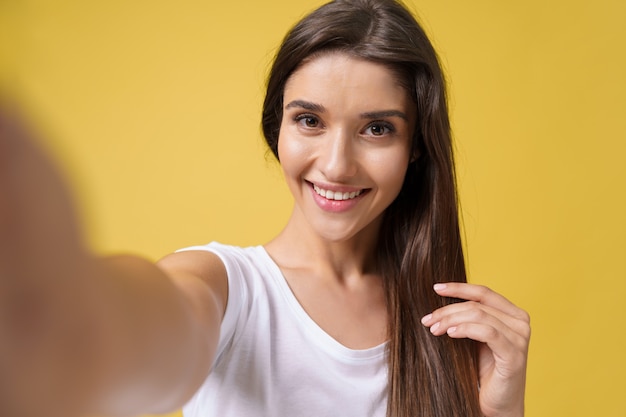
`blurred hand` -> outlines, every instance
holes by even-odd
[[[0,106],[0,241],[3,257],[0,265],[8,267],[12,264],[19,264],[24,273],[33,268],[44,270],[52,266],[62,265],[81,251],[81,247],[78,230],[68,191],[51,161],[35,143],[33,136],[25,122],[14,109]],[[37,257],[38,263],[25,262],[33,256]]]
[[[35,143],[26,123],[14,109],[0,102],[0,416],[35,417],[57,415],[70,416],[73,412],[70,400],[65,410],[58,405],[70,395],[81,396],[81,389],[62,379],[68,376],[64,369],[69,362],[79,360],[82,345],[88,342],[88,331],[75,332],[82,322],[74,307],[85,300],[81,292],[81,278],[85,273],[87,256],[81,245],[78,229],[68,192],[52,162]],[[85,335],[86,339],[67,338],[68,333]]]

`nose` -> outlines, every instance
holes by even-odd
[[[327,140],[323,141],[322,148],[320,152],[321,170],[324,175],[329,181],[340,182],[351,177],[355,176],[358,170],[358,163],[355,146],[353,139],[349,132],[339,128],[336,132],[332,132],[327,133]]]

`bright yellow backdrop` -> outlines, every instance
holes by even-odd
[[[626,3],[620,0],[527,0],[519,3],[496,0],[413,0],[414,5],[441,54],[451,85],[451,107],[458,150],[459,176],[472,281],[488,284],[530,311],[533,321],[527,397],[527,417],[624,416],[626,329],[626,163],[625,97]],[[98,251],[134,250],[155,259],[179,247],[214,240],[243,245],[267,242],[283,225],[290,211],[291,201],[276,164],[265,153],[258,126],[267,64],[287,28],[320,1],[156,1],[0,0],[0,78],[4,88],[11,88],[48,133],[47,146],[63,164],[82,210],[88,238]]]

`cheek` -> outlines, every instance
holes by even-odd
[[[402,186],[409,163],[408,151],[403,150],[395,150],[391,152],[377,155],[371,162],[371,174],[376,176],[379,184],[387,189],[391,193],[398,193]]]
[[[307,157],[310,153],[301,141],[296,140],[286,131],[281,128],[279,136],[277,149],[280,162],[283,170],[288,178],[294,175],[298,175],[305,165]]]
[[[408,165],[402,165],[398,164],[394,170],[390,175],[389,187],[392,191],[393,195],[392,201],[399,194],[404,182],[405,177]]]

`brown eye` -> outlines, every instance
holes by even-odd
[[[383,136],[387,134],[392,133],[394,130],[393,126],[387,123],[373,123],[369,125],[365,131],[367,135],[368,134],[372,136]]]
[[[314,116],[310,115],[300,115],[295,118],[295,119],[298,124],[305,128],[311,129],[319,127],[320,122],[318,118]]]
[[[384,134],[385,129],[383,126],[379,125],[374,125],[371,127],[371,131],[373,135],[378,136]]]

